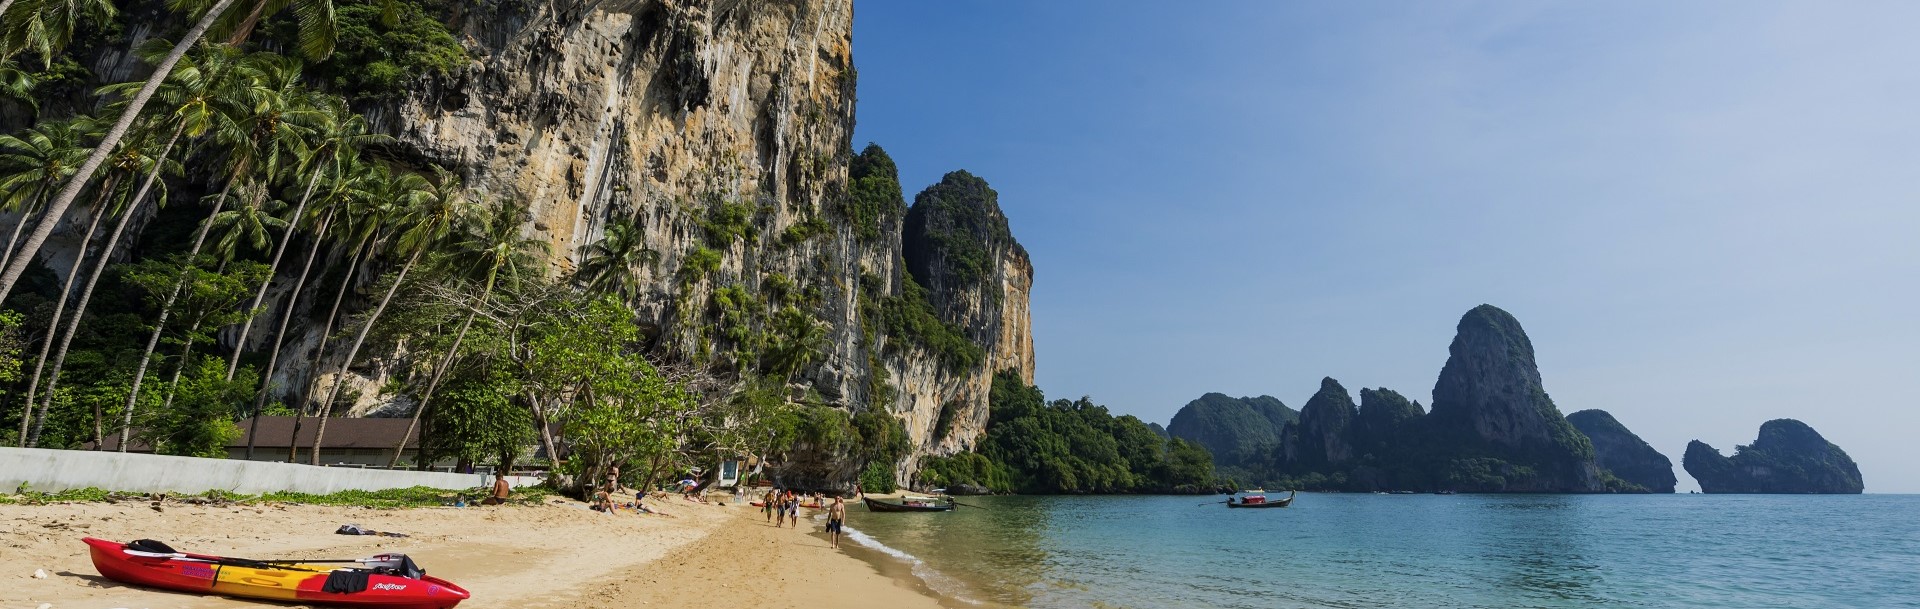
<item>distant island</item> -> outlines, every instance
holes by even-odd
[[[1606,411],[1591,409],[1563,416],[1543,387],[1531,342],[1516,318],[1495,306],[1481,305],[1463,315],[1435,386],[1432,411],[1388,388],[1361,388],[1357,406],[1348,390],[1334,378],[1323,378],[1319,389],[1297,412],[1272,396],[1235,398],[1210,392],[1180,408],[1166,427],[1167,435],[1202,446],[1212,454],[1217,477],[1229,484],[1310,490],[1604,493],[1674,493],[1677,485],[1672,462]],[[1846,453],[1797,420],[1783,419],[1764,424],[1759,440],[1729,458],[1697,440],[1688,446],[1684,466],[1707,493],[1859,493],[1863,487],[1858,469]]]
[[[1388,388],[1361,389],[1359,405],[1341,383],[1329,377],[1296,414],[1273,398],[1229,398],[1212,393],[1184,407],[1167,426],[1170,435],[1198,443],[1214,453],[1219,474],[1242,484],[1318,490],[1368,491],[1393,490],[1483,492],[1671,492],[1672,482],[1651,485],[1603,468],[1616,448],[1646,445],[1615,422],[1622,437],[1597,445],[1563,416],[1544,390],[1528,337],[1512,314],[1488,304],[1469,310],[1459,321],[1448,359],[1436,382],[1432,411]]]
[[[1831,443],[1805,423],[1792,419],[1776,419],[1761,425],[1758,438],[1752,445],[1738,446],[1733,457],[1725,457],[1716,449],[1698,440],[1689,443],[1683,461],[1686,471],[1697,480],[1705,493],[1793,493],[1858,494],[1864,491],[1863,479],[1855,462],[1839,447]]]

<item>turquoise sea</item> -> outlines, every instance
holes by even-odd
[[[1662,496],[1302,494],[1289,509],[1242,510],[1199,504],[1220,497],[974,497],[952,514],[874,514],[855,509],[848,522],[869,557],[909,571],[954,606],[1060,608],[1322,608],[1709,607],[1874,608],[1920,607],[1920,496],[1888,495],[1822,496],[1666,495]]]

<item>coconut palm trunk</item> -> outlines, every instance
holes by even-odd
[[[20,438],[22,447],[28,447],[29,418],[34,411],[37,386],[42,374],[46,357],[51,349],[56,334],[52,329],[58,327],[66,309],[66,305],[75,283],[78,278],[89,247],[100,222],[109,212],[104,206],[106,195],[110,190],[110,186],[102,189],[102,198],[99,213],[94,216],[81,243],[73,265],[56,298],[56,304],[48,323],[48,329],[37,359],[24,404]],[[50,382],[48,395],[51,399],[53,386]]]
[[[177,282],[164,301],[158,318],[135,371],[125,408],[120,435],[119,451],[125,453],[136,406],[146,370],[149,365],[173,308],[189,277],[184,271],[181,280]],[[185,264],[195,264],[212,226],[212,218],[222,211],[227,195],[237,178],[229,180],[217,199],[212,211],[196,232],[195,240],[186,258]],[[99,435],[98,424],[100,407],[97,401],[95,406],[96,422],[96,435]],[[222,0],[223,5],[232,0]]]
[[[125,230],[156,183],[168,157],[184,130],[184,123],[174,133],[162,150],[157,160],[116,225],[94,266],[75,306],[75,312],[62,336],[54,369],[55,376],[62,368],[66,352],[84,317],[93,291],[111,259]],[[36,444],[45,422],[46,406],[41,406],[28,445]]]
[[[256,310],[260,307],[277,271],[284,254],[292,242],[291,238],[308,203],[319,182],[321,169],[325,164],[316,164],[315,172],[310,177],[308,186],[292,214],[269,265],[268,281],[262,282],[249,306],[248,310]],[[230,382],[236,374],[238,362],[245,346],[256,315],[249,315],[244,321],[234,345],[225,379]]]
[[[4,301],[29,263],[73,202],[123,138],[155,92],[191,47],[198,42],[231,4],[234,0],[218,0],[174,46],[123,110],[119,118],[48,208],[21,249],[0,274],[0,301]]]
[[[333,325],[345,296],[349,292],[358,269],[371,246],[370,241],[363,241],[349,265],[340,287],[331,306],[328,318],[322,326],[322,339],[314,353],[315,361],[324,355],[331,338]],[[295,419],[289,439],[289,463],[297,462],[298,435],[303,423],[308,407],[303,403],[296,411]]]
[[[30,210],[23,210],[20,218],[7,243],[4,254],[0,254],[0,268],[4,268],[12,259],[15,246],[24,228],[34,216]]]
[[[259,419],[271,388],[271,380],[277,366],[278,356],[301,293],[332,222],[333,212],[329,212],[322,220],[313,239],[313,245],[291,292],[269,352],[269,358],[261,378],[261,384],[254,403],[247,436],[248,440],[245,458],[252,461],[257,435]]]
[[[310,465],[319,465],[320,460],[319,456],[332,406],[344,384],[351,365],[368,334],[405,280],[407,275],[427,248],[422,246],[414,250],[379,303],[358,332],[355,339],[346,356],[322,405],[315,437],[310,453]]]

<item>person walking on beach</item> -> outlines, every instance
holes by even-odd
[[[828,510],[828,521],[825,529],[829,533],[831,547],[837,549],[843,528],[846,511],[843,498],[835,496]]]
[[[787,521],[797,530],[798,524],[798,519],[797,515],[799,500],[798,495],[789,489],[786,494],[784,507]]]
[[[778,498],[778,490],[770,488],[763,497],[762,503],[763,511],[768,522],[773,522],[775,505]]]

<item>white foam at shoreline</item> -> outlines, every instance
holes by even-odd
[[[859,545],[879,552],[908,564],[911,572],[936,592],[944,596],[975,605],[983,604],[962,594],[964,587],[960,582],[939,572],[914,555],[887,545],[852,527],[843,525],[843,536]]]

